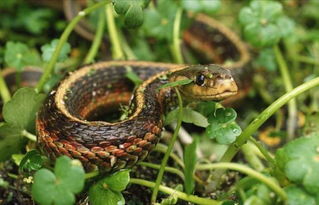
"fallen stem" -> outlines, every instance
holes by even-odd
[[[161,185],[160,185],[158,189],[162,192],[170,195],[173,194],[180,199],[194,203],[198,204],[207,205],[221,205],[222,203],[221,201],[211,200],[213,199],[204,198],[193,195],[187,195],[186,193],[178,191],[168,187]],[[153,182],[141,179],[131,178],[130,181],[130,183],[145,186],[151,188],[155,188],[156,184]]]
[[[183,172],[182,172],[179,170],[173,167],[165,167],[165,171],[178,175],[180,178],[184,180],[184,176]],[[146,162],[139,162],[138,164],[142,166],[149,167],[155,169],[160,169],[161,166],[157,164]]]
[[[257,179],[262,182],[274,191],[279,196],[285,201],[287,200],[287,196],[284,190],[272,179],[246,166],[240,164],[234,163],[216,163],[214,164],[210,164],[198,165],[196,166],[196,170],[202,170],[221,169],[229,169],[238,171],[246,174],[252,177]]]

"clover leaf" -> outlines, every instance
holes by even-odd
[[[292,33],[294,26],[292,21],[288,17],[284,16],[282,9],[282,5],[278,2],[272,1],[263,1],[255,0],[250,3],[249,7],[245,7],[240,11],[239,18],[239,22],[242,24],[245,37],[250,43],[257,47],[263,47],[272,46],[278,43],[281,38],[286,36]]]
[[[221,144],[229,144],[235,141],[236,137],[240,135],[242,131],[240,127],[235,121],[237,114],[232,108],[218,108],[215,113],[210,115],[208,118],[209,125],[206,129],[206,133],[208,137],[212,139],[216,139],[217,142]]]
[[[59,41],[59,39],[55,39],[51,41],[51,43],[43,45],[41,48],[42,53],[42,57],[43,61],[48,62],[51,58],[56,48]],[[71,50],[71,48],[70,44],[66,43],[65,43],[62,48],[60,54],[58,58],[58,61],[61,62],[67,59],[69,54]]]
[[[285,188],[285,192],[287,193],[288,199],[287,204],[290,205],[315,205],[319,203],[319,199],[317,196],[317,199],[313,196],[309,194],[302,189],[296,186],[292,185]]]
[[[113,0],[112,3],[113,1],[114,8],[117,13],[121,15],[124,15],[124,21],[127,26],[133,28],[138,27],[142,25],[144,19],[143,8],[145,8],[147,6],[150,1],[151,0],[125,0],[127,1],[119,0]]]
[[[277,66],[276,60],[275,57],[273,50],[274,49],[266,48],[262,50],[261,50],[256,60],[256,63],[260,66],[265,67],[268,71],[272,71],[276,70]]]
[[[18,42],[12,42],[10,41],[6,43],[5,48],[4,60],[8,67],[12,67],[20,71],[21,71],[23,67],[33,65],[35,66],[40,65],[41,61],[39,56],[37,52],[28,48],[28,46],[22,43]]]
[[[24,142],[22,136],[21,137],[22,130],[21,128],[7,123],[6,123],[1,126],[0,127],[0,162],[6,160],[10,158],[12,154],[17,153],[22,149]]]
[[[207,121],[207,118],[200,113],[187,107],[185,107],[184,109],[183,107],[182,120],[183,122],[188,123],[192,123],[197,126],[202,127],[206,127],[209,125]],[[180,110],[176,109],[167,114],[165,121],[165,123],[166,125],[172,123],[177,119],[179,111]]]
[[[11,100],[6,103],[3,108],[3,117],[6,122],[16,127],[30,131],[33,131],[36,114],[43,101],[45,96],[43,94],[39,94],[34,91],[34,89],[25,87],[20,89],[14,94],[14,95]]]
[[[276,160],[278,165],[282,170],[285,174],[289,180],[296,183],[301,185],[310,193],[314,194],[318,194],[319,190],[319,136],[316,132],[314,134],[299,138],[290,142],[276,152]]]
[[[155,8],[150,8],[145,11],[145,21],[142,27],[145,32],[146,35],[150,37],[155,37],[153,38],[160,39],[171,40],[172,38],[173,24],[175,16],[177,10],[177,6],[174,2],[165,0],[158,0],[157,3],[157,7]]]
[[[92,205],[116,205],[125,204],[125,202],[124,198],[121,193],[126,187],[129,182],[130,177],[129,176],[129,170],[122,170],[115,173],[110,176],[106,177],[98,182],[92,186],[91,187],[89,191],[89,199],[91,204],[92,202]]]
[[[221,6],[221,1],[219,0],[210,1],[206,0],[191,1],[187,0],[182,0],[181,3],[182,7],[187,10],[189,11],[198,12],[213,13],[217,11],[218,11]]]
[[[85,173],[80,162],[77,160],[72,160],[66,156],[62,156],[57,159],[55,164],[54,173],[47,169],[42,169],[38,170],[34,176],[34,183],[32,186],[32,196],[39,204],[44,205],[49,205],[53,204],[58,205],[69,205],[74,204],[75,200],[74,194],[79,193],[83,189],[84,185],[84,179]]]
[[[51,9],[42,8],[34,9],[26,7],[21,7],[19,10],[17,19],[18,18],[21,24],[22,25],[30,32],[34,34],[40,34],[42,31],[50,26],[50,24],[48,20],[53,17],[53,13]]]
[[[40,154],[37,150],[32,150],[26,153],[26,154],[21,161],[19,165],[19,170],[28,172],[33,171],[39,170],[43,165],[46,158]]]

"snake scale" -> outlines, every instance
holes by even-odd
[[[199,65],[195,66],[150,62],[128,61],[116,61],[100,62],[83,66],[66,76],[49,94],[37,116],[36,125],[39,148],[52,159],[65,155],[75,159],[79,159],[87,170],[99,169],[107,172],[131,167],[137,162],[144,159],[154,147],[159,140],[163,125],[163,115],[175,97],[174,89],[170,88],[158,90],[160,86],[168,82],[189,79],[193,81],[189,84],[177,87],[183,95],[196,100],[222,100],[227,98],[224,103],[229,103],[241,97],[247,92],[248,84],[246,70],[250,57],[246,47],[232,31],[217,21],[203,14],[198,14],[188,30],[184,31],[183,38],[184,46],[189,49],[205,63],[213,62],[223,66],[211,65]],[[120,104],[128,106],[130,111],[126,119],[115,122],[101,121],[102,117],[119,108]],[[133,90],[134,84],[125,76],[129,68],[144,81],[137,89]]]

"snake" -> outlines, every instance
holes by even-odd
[[[63,80],[50,92],[37,114],[36,123],[37,145],[42,152],[53,160],[62,155],[80,160],[87,171],[98,169],[106,172],[110,172],[125,168],[129,168],[145,158],[153,149],[159,141],[163,127],[163,118],[168,111],[176,107],[176,88],[187,100],[196,101],[207,101],[214,100],[221,101],[225,105],[234,102],[246,95],[249,89],[249,66],[250,56],[247,47],[233,31],[216,20],[203,14],[197,14],[189,27],[183,34],[183,46],[187,49],[191,49],[194,55],[201,60],[202,65],[195,65],[137,61],[104,61],[82,66],[76,70],[67,74]],[[138,87],[134,88],[134,83],[126,77],[129,71],[134,73],[143,81]],[[126,116],[122,119],[104,119],[117,113],[119,109],[126,110]],[[172,88],[171,87],[161,88],[164,84],[188,80],[189,83]],[[93,32],[83,28],[86,32],[86,38],[92,38],[88,34]],[[71,7],[74,16],[79,11]],[[66,0],[65,3],[75,1]]]

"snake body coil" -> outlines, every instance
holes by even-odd
[[[38,132],[38,142],[41,148],[53,158],[63,154],[80,160],[88,170],[97,166],[105,171],[116,170],[134,165],[137,161],[145,158],[158,141],[162,130],[162,118],[164,111],[173,98],[173,91],[169,87],[159,92],[158,88],[169,81],[176,81],[182,79],[190,79],[194,82],[179,87],[180,91],[185,94],[200,100],[219,100],[236,94],[237,87],[228,70],[215,65],[207,66],[190,66],[145,62],[112,61],[98,63],[86,66],[74,72],[62,81],[57,90],[52,91],[38,115],[36,124]],[[132,111],[128,118],[122,121],[113,123],[97,120],[99,115],[105,115],[105,110],[109,110],[121,104],[127,104],[131,98],[132,84],[125,76],[128,66],[144,81],[136,90],[130,106]]]
[[[111,171],[133,166],[136,162],[145,158],[159,140],[163,125],[162,116],[174,99],[173,89],[165,89],[158,91],[159,87],[168,82],[188,79],[192,81],[189,85],[179,86],[181,93],[191,98],[206,100],[214,99],[220,100],[233,95],[237,92],[237,87],[234,82],[234,78],[239,88],[239,93],[236,98],[243,96],[247,91],[247,84],[249,80],[244,72],[249,59],[249,55],[246,47],[232,31],[218,22],[200,13],[194,22],[183,35],[185,46],[193,51],[195,55],[200,57],[201,62],[215,62],[219,64],[224,64],[230,60],[229,68],[231,72],[218,66],[193,66],[148,62],[119,61],[103,62],[85,66],[66,77],[55,90],[51,92],[38,114],[36,123],[39,147],[52,159],[64,155],[80,160],[87,170],[91,170],[97,167],[106,171]],[[117,122],[106,122],[101,120],[101,116],[109,115],[108,110],[113,110],[119,107],[119,104],[128,105],[130,101],[129,114],[125,120]],[[144,82],[136,89],[132,99],[133,85],[125,76],[129,68],[136,73]],[[230,97],[230,101],[235,98]]]

